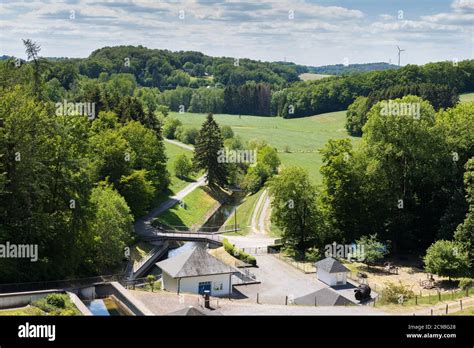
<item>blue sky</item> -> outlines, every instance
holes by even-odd
[[[0,54],[25,57],[21,39],[31,38],[42,46],[42,56],[86,57],[94,50],[104,46],[127,45],[142,45],[148,47],[174,50],[195,50],[214,56],[244,57],[268,61],[285,60],[310,65],[319,65],[343,63],[360,63],[380,61],[397,63],[397,45],[407,50],[402,53],[402,64],[422,64],[433,61],[473,59],[473,46],[474,0],[362,0],[358,1],[302,0],[261,0],[257,1],[225,0],[131,0],[13,1],[3,0],[0,4]]]

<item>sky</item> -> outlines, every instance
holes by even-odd
[[[208,55],[255,59],[265,61],[288,61],[308,65],[350,64],[376,62],[386,62],[396,64],[398,60],[397,45],[405,50],[401,56],[401,64],[423,64],[436,61],[473,59],[474,47],[474,0],[361,0],[357,1],[343,0],[243,0],[110,0],[18,1],[0,0],[0,54],[26,58],[21,39],[31,39],[42,46],[41,55],[49,57],[87,57],[93,51],[105,46],[130,45],[140,45],[151,48],[200,51]]]

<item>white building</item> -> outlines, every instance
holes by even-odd
[[[346,267],[336,260],[330,257],[324,259],[316,262],[317,274],[317,278],[321,281],[331,286],[345,285],[347,282],[347,273],[350,271]]]
[[[189,250],[186,250],[179,254],[156,264],[162,271],[162,286],[164,290],[180,293],[188,293],[203,294],[205,290],[209,290],[211,296],[223,296],[232,294],[232,274],[239,271],[235,268],[230,266],[219,260],[200,247],[196,247]]]

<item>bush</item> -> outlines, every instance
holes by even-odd
[[[227,125],[225,125],[221,127],[221,130],[222,136],[224,140],[229,139],[234,137],[234,133],[231,127]]]
[[[178,177],[184,178],[189,177],[193,170],[193,166],[191,160],[184,154],[180,154],[177,158],[174,163],[174,167],[175,175]]]
[[[31,303],[31,305],[40,309],[45,312],[49,315],[57,316],[58,315],[64,316],[81,315],[80,311],[74,305],[67,294],[50,294],[45,297],[41,299],[35,301]]]
[[[240,260],[253,266],[256,266],[257,263],[255,257],[252,256],[240,250],[232,245],[228,240],[228,239],[224,238],[223,243],[224,249],[230,254]]]
[[[464,251],[462,244],[454,241],[444,240],[438,240],[429,247],[426,252],[426,256],[424,258],[425,270],[430,273],[436,274],[440,276],[455,277],[461,277],[469,274],[469,258],[467,252]]]
[[[196,128],[185,128],[182,126],[178,126],[175,132],[175,137],[182,142],[188,144],[193,144],[193,146],[196,142],[196,139],[200,131]]]
[[[60,294],[50,294],[46,296],[46,303],[52,306],[59,308],[65,308],[65,302],[64,295]]]
[[[175,135],[177,128],[181,126],[183,124],[178,120],[170,117],[166,117],[168,118],[165,118],[164,123],[162,129],[162,135],[166,138],[171,139],[175,139],[176,135]]]
[[[390,282],[386,282],[384,287],[381,293],[381,302],[386,303],[401,304],[414,297],[414,293],[409,287],[405,285],[400,281],[398,284]]]
[[[470,278],[461,278],[459,281],[459,288],[463,290],[469,289],[469,288],[473,287],[474,283],[474,279]]]
[[[314,262],[315,262],[321,258],[321,253],[319,249],[315,247],[311,248],[310,248],[306,251],[305,252],[305,257],[304,255],[305,261]]]

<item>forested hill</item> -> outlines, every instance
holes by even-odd
[[[354,64],[345,65],[341,64],[323,66],[315,67],[308,67],[309,72],[319,74],[338,75],[362,72],[377,71],[381,71],[393,69],[399,69],[400,67],[392,64],[381,62],[376,63]]]
[[[381,71],[393,69],[399,69],[399,66],[383,62],[379,62],[358,64],[350,64],[346,65],[342,64],[338,64],[322,66],[312,66],[298,65],[293,63],[285,62],[276,62],[282,64],[295,69],[299,73],[313,73],[317,74],[338,75],[357,73],[375,71]]]
[[[277,63],[262,62],[244,58],[218,57],[211,57],[199,52],[185,51],[174,52],[167,50],[151,49],[141,46],[118,46],[114,47],[104,47],[93,52],[88,58],[79,60],[79,73],[95,79],[103,72],[110,74],[115,73],[133,73],[139,85],[150,87],[159,87],[160,89],[173,88],[177,86],[184,86],[197,87],[209,85],[211,77],[213,83],[240,85],[248,81],[263,82],[280,85],[299,80],[296,68]]]

